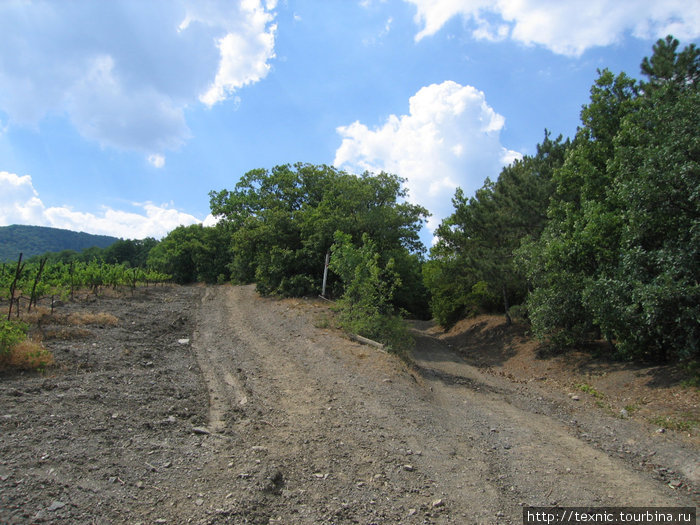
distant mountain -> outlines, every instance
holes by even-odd
[[[87,248],[93,247],[106,248],[119,239],[115,237],[91,234],[55,228],[36,226],[12,225],[0,227],[0,262],[16,261],[21,252],[25,258],[50,252],[59,252],[65,250],[81,251]]]

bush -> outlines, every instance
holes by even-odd
[[[363,244],[359,249],[354,246],[349,235],[337,232],[335,236],[335,243],[331,250],[330,268],[340,276],[345,286],[345,292],[338,302],[339,324],[344,330],[370,338],[387,345],[391,351],[405,358],[406,354],[412,343],[412,339],[400,315],[395,312],[391,302],[395,290],[401,282],[393,268],[393,260],[389,261],[385,267],[381,268],[375,244],[367,235],[363,235]]]
[[[1,320],[0,323],[0,356],[5,356],[10,354],[12,350],[17,344],[26,339],[27,330],[28,328],[26,324],[21,322]]]
[[[24,323],[4,320],[0,322],[0,369],[9,368],[28,370],[35,370],[42,371],[54,362],[53,355],[39,343],[33,340],[27,339],[27,332],[28,326]]]

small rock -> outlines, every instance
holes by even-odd
[[[203,427],[193,427],[192,432],[196,434],[205,435],[210,435],[211,433],[209,430]]]
[[[60,501],[54,501],[48,508],[47,510],[51,512],[64,508],[66,504]]]
[[[408,472],[412,472],[416,469],[412,466],[413,465],[407,464],[403,466],[403,469]]]
[[[410,516],[414,516],[417,512],[417,510],[413,508],[412,508],[408,510],[408,515]]]
[[[202,506],[204,502],[204,500],[200,498],[199,498],[195,500],[195,505],[198,506]]]
[[[185,345],[190,343],[190,339],[186,338],[182,338],[184,339],[178,339],[178,341],[177,342],[182,345]]]
[[[136,484],[136,487],[140,489],[141,489],[145,486],[144,485],[142,481],[138,481]]]
[[[574,401],[579,401],[580,399],[581,398],[577,395],[574,395],[570,398]]]
[[[501,511],[500,511],[496,513],[496,516],[499,517],[504,517],[505,515],[505,513]]]
[[[444,506],[445,504],[444,500],[442,499],[437,499],[432,502],[432,507],[435,508],[439,508]]]
[[[664,433],[666,432],[665,428],[660,428],[656,430],[656,433],[660,433],[658,434]]]

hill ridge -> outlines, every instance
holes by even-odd
[[[50,252],[59,252],[65,250],[81,251],[93,247],[105,248],[116,242],[120,238],[104,235],[99,235],[58,228],[42,226],[16,225],[0,226],[0,262],[5,262],[16,260],[21,252],[25,258]]]

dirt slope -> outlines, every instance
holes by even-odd
[[[82,340],[48,340],[59,365],[47,377],[10,374],[0,379],[0,522],[5,523],[521,523],[522,505],[696,505],[697,493],[692,469],[676,469],[667,460],[683,465],[697,462],[697,448],[669,433],[659,436],[628,421],[602,417],[536,387],[479,371],[422,327],[417,333],[416,368],[409,369],[394,357],[349,341],[334,331],[315,327],[323,306],[310,301],[279,301],[257,297],[252,286],[142,289],[133,299],[105,297],[90,305],[68,305],[64,308],[109,311],[119,318],[118,326],[92,326]]]

